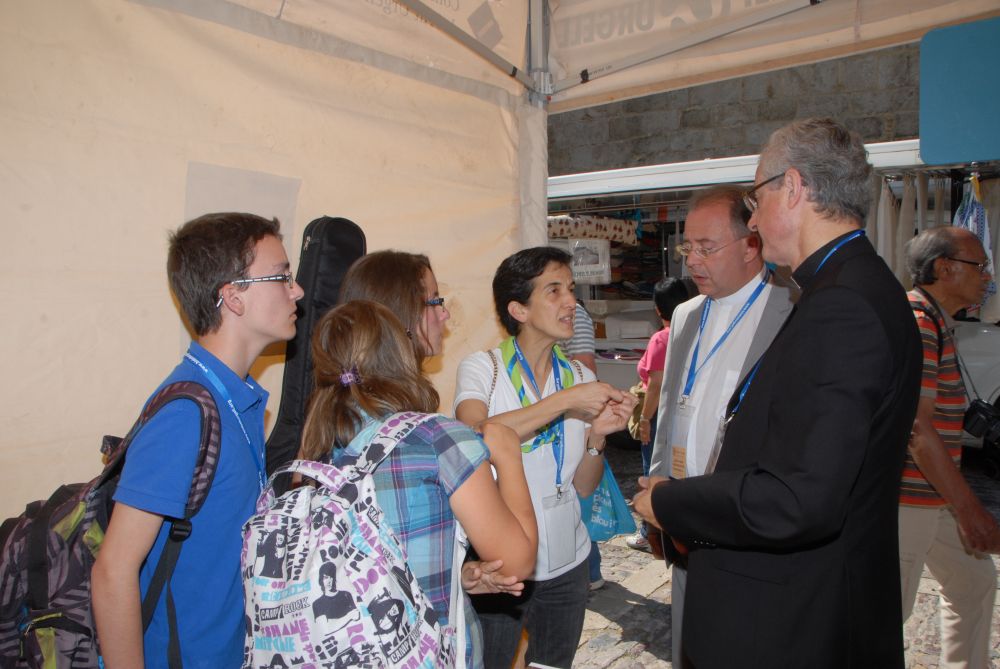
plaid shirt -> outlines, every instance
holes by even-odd
[[[439,414],[415,428],[377,469],[374,475],[376,495],[386,520],[400,539],[406,552],[408,565],[441,618],[442,624],[447,624],[456,522],[448,499],[490,455],[487,446],[468,426]],[[463,593],[467,634],[466,660],[469,667],[482,667],[482,635],[475,612],[467,595]],[[335,465],[342,452],[359,453],[383,422],[372,419],[344,449],[335,449],[332,457]]]

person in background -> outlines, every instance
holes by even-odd
[[[531,573],[537,548],[537,527],[521,462],[519,442],[512,430],[499,425],[484,426],[482,439],[461,423],[435,414],[410,432],[373,473],[375,491],[385,518],[403,544],[408,564],[445,626],[456,614],[448,610],[457,523],[461,524],[473,547],[487,561],[501,560],[509,574],[521,581]],[[358,456],[389,417],[400,411],[434,414],[440,402],[436,391],[423,374],[405,328],[387,307],[372,302],[350,301],[324,314],[314,331],[312,348],[315,386],[303,432],[302,456],[307,459],[330,459],[336,466],[349,456]],[[468,642],[465,649],[466,666],[482,667],[481,635],[468,597],[463,595]]]
[[[560,347],[569,359],[578,361],[597,375],[596,360],[595,330],[593,319],[583,304],[578,299],[575,310],[573,335],[570,339],[559,342]]]
[[[396,250],[382,250],[367,254],[353,263],[346,274],[341,287],[339,303],[355,300],[367,300],[384,305],[403,323],[421,369],[426,358],[442,354],[446,323],[451,316],[440,293],[437,280],[427,256]],[[517,597],[523,589],[523,583],[514,576],[503,572],[503,562],[470,560],[463,566],[463,585],[468,592],[503,592]]]
[[[906,262],[915,287],[908,296],[923,342],[923,369],[917,415],[903,473],[899,512],[899,551],[904,622],[912,612],[924,564],[941,586],[941,667],[983,669],[990,666],[990,628],[996,592],[996,570],[987,552],[1000,552],[1000,526],[975,495],[960,472],[962,427],[966,401],[966,390],[960,370],[951,316],[958,311],[982,302],[992,275],[981,241],[969,230],[948,226],[923,231],[906,245]]]
[[[766,352],[739,383],[725,410],[725,420],[713,423],[722,447],[712,474],[671,481],[651,476],[635,499],[636,511],[689,549],[683,636],[684,659],[700,669],[744,666],[903,669],[903,653],[897,528],[899,487],[905,453],[917,406],[921,369],[921,345],[904,290],[864,235],[863,226],[871,204],[871,168],[862,139],[831,119],[805,119],[776,130],[762,149],[753,187],[744,194],[752,216],[748,227],[760,235],[766,261],[791,268],[802,295]]]
[[[581,635],[588,591],[587,561],[591,542],[581,519],[577,494],[587,496],[597,487],[604,470],[605,436],[624,427],[636,398],[595,380],[592,371],[568,361],[556,342],[573,336],[576,301],[569,254],[553,247],[539,247],[523,250],[502,261],[493,278],[493,294],[498,317],[510,336],[495,350],[470,354],[459,364],[455,404],[457,417],[470,426],[499,423],[517,432],[539,531],[539,544],[533,579],[526,584],[524,597],[518,600],[502,594],[474,597],[474,604],[484,627],[486,667],[510,669],[524,628],[529,633],[525,661],[560,667],[570,667]]]
[[[656,429],[660,390],[663,380],[667,346],[672,315],[677,306],[689,298],[687,287],[682,280],[672,277],[663,277],[654,287],[653,301],[655,310],[662,323],[662,328],[652,335],[637,366],[637,370],[644,392],[639,423],[643,476],[649,476],[653,445]],[[626,544],[632,548],[646,551],[650,550],[648,538],[648,525],[643,521],[637,533],[626,540]]]
[[[241,667],[245,629],[240,564],[243,523],[252,515],[264,482],[264,416],[268,395],[249,374],[250,367],[267,345],[295,337],[296,303],[304,294],[293,278],[276,221],[241,213],[206,214],[183,225],[170,238],[167,271],[172,291],[195,337],[183,359],[160,387],[176,381],[196,381],[211,391],[221,418],[221,447],[216,472],[201,510],[191,519],[191,534],[184,544],[168,588],[175,608],[181,659],[185,667],[224,669]],[[195,402],[170,402],[147,423],[132,442],[114,498],[116,504],[92,574],[93,609],[104,665],[109,668],[168,667],[169,636],[167,595],[161,596],[148,629],[143,630],[140,602],[146,594],[170,532],[170,518],[184,518],[201,431],[201,414]]]

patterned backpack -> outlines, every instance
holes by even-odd
[[[163,586],[168,583],[183,541],[190,532],[190,518],[200,509],[214,476],[220,450],[220,418],[214,399],[206,388],[195,382],[177,382],[164,387],[149,401],[125,438],[106,436],[101,448],[107,464],[103,472],[90,482],[63,485],[46,501],[31,502],[21,516],[6,520],[0,528],[0,668],[84,669],[98,666],[99,652],[91,607],[90,573],[105,534],[114,504],[113,499],[129,445],[141,429],[165,404],[178,399],[193,400],[201,410],[201,438],[194,476],[184,519],[172,520],[170,537],[143,603],[144,625],[148,625]],[[176,639],[176,620],[170,619],[171,641]]]
[[[454,667],[456,662],[456,625],[465,626],[452,614],[450,626],[440,626],[437,614],[409,568],[403,546],[384,518],[376,498],[372,473],[406,435],[430,417],[426,414],[398,413],[387,419],[358,458],[340,468],[317,462],[297,460],[274,472],[259,501],[256,514],[245,524],[242,560],[248,629],[245,645],[244,669],[267,669],[274,666],[353,667]],[[294,471],[319,483],[318,487],[302,486],[275,499],[273,483],[276,476]],[[450,612],[461,609],[459,570],[453,570]],[[456,543],[455,556],[459,561],[465,552]]]

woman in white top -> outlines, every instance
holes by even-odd
[[[595,379],[592,371],[570,363],[555,342],[572,337],[576,304],[569,254],[547,246],[520,251],[503,261],[492,280],[497,315],[510,336],[491,352],[473,353],[459,365],[455,404],[457,419],[473,426],[495,422],[511,427],[522,440],[522,458],[539,530],[538,553],[534,574],[520,599],[501,593],[472,598],[483,628],[485,666],[509,668],[513,661],[523,626],[529,637],[526,661],[558,667],[570,667],[582,630],[588,587],[589,536],[581,520],[577,494],[587,496],[596,488],[603,473],[605,436],[624,428],[637,399]]]

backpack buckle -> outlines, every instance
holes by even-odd
[[[191,521],[184,519],[172,520],[169,537],[172,541],[182,542],[190,536],[192,529]]]

